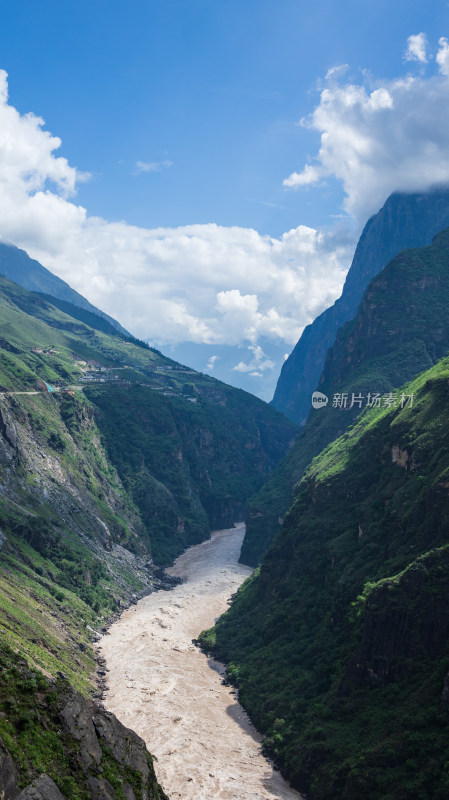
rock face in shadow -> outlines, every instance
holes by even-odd
[[[128,729],[111,713],[102,706],[74,690],[66,680],[49,681],[33,672],[8,649],[0,648],[1,667],[0,682],[0,722],[5,726],[8,739],[8,746],[0,738],[0,800],[104,800],[115,800],[123,797],[127,800],[169,800],[158,784],[153,765],[153,759],[144,742],[134,731]],[[51,776],[41,772],[45,763]]]
[[[4,800],[12,800],[17,794],[17,773],[13,761],[2,740],[0,738],[0,797]]]
[[[272,404],[298,424],[304,425],[311,407],[310,400],[312,392],[317,388],[328,349],[333,345],[337,331],[342,325],[353,318],[369,281],[381,271],[391,259],[404,249],[428,245],[438,232],[449,225],[449,191],[444,189],[423,194],[394,194],[389,197],[382,209],[367,222],[357,246],[352,264],[347,276],[341,297],[328,309],[307,326],[293,351],[282,367]]]

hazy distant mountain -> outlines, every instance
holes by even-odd
[[[435,234],[449,225],[449,189],[445,188],[422,194],[394,194],[390,196],[381,210],[368,221],[359,240],[351,267],[347,275],[342,294],[335,304],[320,315],[311,325],[307,326],[293,351],[282,367],[272,404],[298,424],[304,424],[311,408],[310,402],[311,395],[318,385],[328,349],[333,345],[337,331],[343,324],[354,317],[368,283],[392,258],[405,248],[418,247],[430,244]]]
[[[46,294],[63,301],[69,302],[107,320],[111,325],[122,333],[129,335],[127,331],[116,320],[97,308],[81,295],[70,287],[67,283],[42,266],[37,260],[31,259],[25,251],[11,245],[0,243],[0,275],[3,275],[28,290]]]

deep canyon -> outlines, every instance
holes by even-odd
[[[158,759],[155,765],[159,781],[170,798],[188,800],[293,800],[300,797],[261,754],[261,738],[238,703],[234,689],[222,684],[223,666],[205,656],[192,642],[202,630],[211,626],[216,618],[226,610],[229,598],[252,571],[237,563],[245,526],[241,523],[232,529],[215,531],[210,539],[186,550],[168,571],[171,575],[183,578],[185,582],[167,592],[162,590],[149,595],[127,610],[100,641],[99,652],[107,659],[108,683],[105,705],[126,725],[142,736]]]

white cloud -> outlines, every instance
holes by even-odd
[[[304,169],[300,173],[296,172],[292,173],[288,178],[283,181],[284,186],[291,188],[297,188],[302,186],[306,186],[314,184],[320,181],[321,177],[325,174],[324,170],[311,165],[305,165]]]
[[[427,39],[425,33],[421,33],[409,36],[407,42],[407,49],[405,55],[405,59],[409,61],[417,61],[423,63],[427,63]]]
[[[436,60],[439,66],[440,71],[442,75],[449,76],[449,45],[448,40],[444,37],[439,38],[439,50],[436,56]]]
[[[275,362],[268,358],[260,345],[250,345],[247,349],[253,353],[253,356],[248,364],[242,361],[232,368],[235,371],[244,373],[248,373],[252,376],[261,377],[264,371],[271,370],[276,366]]]
[[[408,75],[391,80],[376,81],[366,72],[359,83],[346,79],[346,69],[337,68],[329,72],[317,106],[308,119],[301,123],[320,134],[320,147],[312,166],[306,165],[302,171],[292,173],[283,183],[288,188],[302,188],[324,178],[334,178],[341,182],[345,193],[345,209],[360,223],[377,210],[393,191],[423,191],[434,185],[449,183],[449,42],[441,37],[436,59],[439,75],[433,66],[428,77]],[[409,56],[423,64],[426,56],[426,40],[423,33],[408,39]]]
[[[159,345],[189,341],[201,343],[256,346],[260,336],[272,341],[294,344],[305,325],[338,296],[350,258],[352,242],[302,225],[278,238],[263,236],[251,229],[219,226],[215,224],[149,229],[90,216],[73,198],[77,182],[84,177],[63,158],[56,156],[61,141],[43,129],[44,121],[32,114],[20,115],[8,102],[6,73],[0,72],[0,238],[23,248],[98,306],[117,318],[136,335]]]
[[[212,371],[214,368],[216,361],[220,359],[220,356],[216,355],[214,355],[209,358],[207,365],[207,370]]]
[[[160,172],[164,170],[173,166],[174,162],[168,159],[156,162],[150,162],[136,161],[135,168],[135,174],[144,173],[154,173]]]

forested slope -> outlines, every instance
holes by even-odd
[[[218,658],[227,661],[229,678],[239,687],[241,701],[265,736],[265,747],[297,787],[313,800],[415,800],[442,800],[448,795],[449,721],[449,425],[449,359],[445,358],[402,389],[407,399],[391,407],[372,408],[314,460],[301,481],[281,531],[268,552],[261,567],[242,587],[230,609],[203,638],[204,645]]]
[[[449,351],[449,327],[447,323],[447,310],[449,306],[449,229],[436,236],[431,246],[403,251],[386,266],[371,282],[366,290],[356,316],[338,331],[334,345],[328,352],[318,388],[329,397],[329,404],[322,409],[312,410],[292,449],[256,495],[248,502],[247,529],[241,559],[246,564],[257,565],[279,528],[291,500],[293,489],[312,459],[351,424],[374,395],[388,393],[418,373],[428,368]]]

